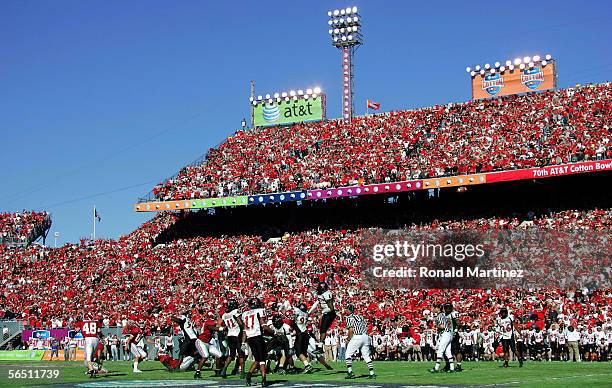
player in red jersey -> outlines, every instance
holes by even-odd
[[[77,330],[81,332],[84,338],[85,344],[85,360],[87,363],[88,373],[92,379],[96,372],[93,366],[95,353],[99,344],[99,339],[102,325],[100,320],[92,319],[86,319],[81,322],[77,322],[76,326]]]
[[[93,363],[92,364],[95,371],[95,374],[101,373],[102,374],[108,373],[108,370],[105,369],[102,364],[102,356],[104,349],[104,345],[103,341],[99,341],[98,345],[94,353],[93,359]]]
[[[130,323],[124,327],[123,334],[127,336],[127,339],[125,349],[126,351],[130,351],[134,357],[133,370],[134,373],[139,373],[143,372],[138,368],[140,362],[143,361],[147,354],[144,349],[144,335],[141,329],[135,324]]]
[[[179,359],[175,359],[164,351],[159,351],[155,359],[161,362],[170,372],[174,372],[178,370],[183,371],[187,371],[195,361],[194,357],[190,356],[187,356],[183,358],[182,362],[179,363]]]
[[[201,358],[198,364],[194,379],[201,379],[201,371],[206,360],[211,356],[215,357],[215,376],[219,376],[221,368],[221,351],[216,346],[211,343],[214,334],[217,329],[217,323],[215,319],[215,315],[213,312],[209,312],[205,321],[202,327],[202,329],[196,340],[196,348]]]

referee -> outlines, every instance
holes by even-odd
[[[436,373],[441,372],[440,368],[440,364],[446,355],[450,363],[450,368],[449,372],[455,372],[454,363],[454,358],[451,349],[451,343],[453,339],[454,331],[454,327],[450,313],[452,310],[452,306],[448,303],[443,306],[445,312],[443,312],[439,305],[434,305],[432,313],[437,314],[436,321],[436,326],[439,333],[439,337],[436,352],[436,361],[434,369],[429,370],[432,373]]]
[[[346,318],[346,326],[348,330],[348,343],[346,351],[346,356],[347,374],[346,379],[353,379],[355,376],[352,370],[352,360],[358,351],[360,351],[363,358],[366,363],[369,370],[369,379],[373,379],[376,378],[372,360],[370,356],[370,349],[371,343],[370,338],[367,333],[367,323],[364,318],[354,313],[355,309],[354,305],[350,304],[346,307],[350,313]]]

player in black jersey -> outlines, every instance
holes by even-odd
[[[196,346],[197,334],[195,328],[191,319],[191,311],[185,311],[182,315],[170,318],[178,325],[182,332],[184,337],[183,341],[180,345],[180,349],[178,358],[177,369],[182,362],[184,357],[189,356],[193,356],[197,351]]]

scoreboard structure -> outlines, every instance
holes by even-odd
[[[496,62],[492,65],[487,63],[483,66],[477,65],[473,68],[467,66],[466,71],[471,75],[472,99],[479,99],[553,89],[557,87],[557,73],[556,62],[551,55],[547,55],[543,58],[537,56],[531,57],[517,58],[513,60],[508,60],[504,63]]]

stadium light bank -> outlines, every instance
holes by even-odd
[[[351,122],[353,115],[353,103],[354,55],[357,48],[363,43],[362,26],[362,19],[358,12],[358,8],[354,6],[343,9],[337,9],[326,12],[329,18],[328,23],[331,40],[332,45],[341,51],[342,65],[342,118],[347,122]]]

